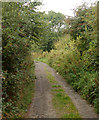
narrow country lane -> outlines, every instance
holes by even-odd
[[[45,69],[47,66],[46,64],[39,62],[35,62],[35,73],[36,77],[35,86],[35,92],[33,102],[31,105],[28,116],[28,118],[57,118],[55,110],[54,110],[51,101],[52,103],[51,98],[50,89],[51,89],[46,76]]]
[[[35,62],[35,73],[36,77],[35,86],[35,92],[34,96],[33,101],[28,112],[27,118],[59,118],[59,115],[56,114],[56,110],[54,108],[52,104],[52,96],[50,90],[51,92],[51,86],[47,78],[46,72],[46,68],[55,78],[57,82],[58,80],[58,82],[62,87],[66,93],[71,99],[73,103],[76,107],[78,109],[79,113],[80,114],[82,118],[98,118],[97,114],[95,112],[94,108],[90,105],[84,100],[80,97],[80,95],[73,90],[71,86],[67,84],[63,78],[58,74],[55,71],[55,70],[50,67],[46,64],[41,62]]]

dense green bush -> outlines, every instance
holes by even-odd
[[[11,118],[20,118],[24,117],[25,112],[27,112],[28,105],[33,101],[30,100],[32,100],[34,89],[34,78],[35,80],[34,72],[34,68],[33,59],[32,61],[30,57],[28,57],[28,58],[24,60],[23,65],[20,67],[22,67],[20,71],[15,73],[16,74],[10,73],[3,73],[5,74],[4,76],[5,78],[3,80],[3,86],[2,84],[3,90],[3,117],[6,118],[4,117]]]
[[[84,4],[80,6],[75,9],[75,15],[72,19],[71,17],[70,23],[71,27],[70,30],[70,34],[73,40],[74,42],[75,40],[75,44],[77,48],[81,55],[82,56],[84,54],[87,56],[83,59],[88,59],[90,61],[90,65],[88,65],[94,68],[92,69],[98,69],[99,64],[98,61],[98,46],[97,42],[98,44],[97,33],[97,24],[98,26],[97,19],[97,5],[96,3],[89,7],[84,3]]]
[[[31,59],[31,48],[34,44],[35,41],[36,43],[39,39],[37,38],[42,34],[41,32],[43,29],[43,27],[39,25],[43,22],[40,19],[39,21],[39,16],[42,14],[38,12],[36,12],[36,6],[40,5],[42,3],[38,2],[28,2],[28,5],[24,5],[24,3],[12,2],[5,2],[3,3],[2,4],[2,34],[3,62],[2,61],[3,69],[3,81],[2,79],[3,85],[2,84],[3,93],[3,117],[10,118],[16,118],[23,117],[23,116],[26,111],[29,104],[31,103],[33,91],[33,86],[35,77],[34,76],[34,62],[32,57]]]
[[[99,113],[99,108],[98,110],[99,102],[99,88],[98,73],[99,72],[92,68],[94,67],[92,66],[89,67],[90,63],[89,59],[87,58],[86,54],[83,54],[82,59],[81,58],[80,54],[77,48],[76,46],[75,48],[75,41],[74,43],[71,39],[70,41],[69,35],[68,35],[63,38],[61,38],[59,39],[61,40],[54,44],[56,48],[49,53],[43,53],[41,57],[42,59],[39,58],[39,60],[47,59],[46,61],[44,60],[46,62],[51,66],[65,78],[67,82],[73,86],[74,90],[80,93],[82,97],[86,99],[89,103],[93,104],[96,109],[97,113]],[[89,60],[84,60],[87,59]]]

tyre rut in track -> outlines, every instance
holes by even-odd
[[[33,101],[30,107],[30,109],[28,113],[28,116],[26,117],[31,118],[57,118],[56,112],[53,108],[52,104],[52,100],[51,97],[52,99],[50,92],[51,87],[47,79],[45,70],[46,66],[46,64],[39,62],[35,62],[35,73],[36,77],[35,86],[35,92]]]

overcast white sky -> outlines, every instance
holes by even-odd
[[[60,12],[66,15],[73,16],[73,10],[71,10],[77,7],[75,6],[81,5],[84,1],[88,3],[88,4],[91,3],[97,2],[99,0],[39,0],[43,2],[43,6],[41,7],[41,11],[46,11],[47,12],[52,10],[56,12]]]

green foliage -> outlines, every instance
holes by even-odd
[[[2,85],[3,91],[3,118],[7,117],[8,118],[20,118],[24,117],[25,112],[27,112],[28,105],[30,104],[33,96],[34,86],[34,78],[35,80],[34,73],[34,67],[33,62],[29,56],[28,58],[24,60],[24,62],[20,71],[15,73],[16,74],[10,73],[5,73],[3,81],[3,87]]]
[[[34,45],[31,45],[39,41],[39,37],[41,36],[43,29],[44,28],[40,25],[42,22],[42,20],[39,20],[39,16],[41,16],[41,13],[35,11],[36,7],[42,3],[38,2],[28,2],[28,5],[23,4],[25,3],[11,2],[5,2],[3,3],[2,4],[2,26],[3,30],[2,31],[3,35],[2,33],[3,55],[3,88],[2,86],[3,92],[3,118],[18,118],[23,117],[23,116],[26,111],[29,104],[31,103],[33,90],[34,78],[34,62],[32,58],[31,60],[31,47]],[[24,97],[28,96],[27,97],[27,98]]]
[[[46,32],[44,32],[43,36],[42,34],[42,39],[40,43],[40,49],[44,50],[42,51],[46,51],[50,52],[50,50],[54,49],[54,42],[58,40],[59,36],[62,36],[64,31],[65,31],[66,28],[65,17],[62,13],[57,13],[53,11],[49,11],[48,14],[43,14],[43,18],[42,16],[43,21],[45,21],[44,27]]]
[[[82,56],[82,60],[80,54],[76,46],[75,47],[75,42],[71,41],[69,35],[68,35],[63,38],[60,38],[60,41],[56,42],[55,45],[55,50],[53,50],[49,53],[46,53],[46,56],[45,56],[49,64],[50,65],[65,78],[68,83],[72,85],[74,89],[80,93],[82,97],[86,99],[88,101],[95,106],[97,113],[99,113],[98,107],[97,106],[99,105],[98,103],[99,95],[98,97],[99,86],[98,77],[98,73],[94,68],[93,70],[93,66],[90,66],[90,56],[86,56],[86,54],[83,54]]]
[[[57,13],[53,11],[49,11],[47,15],[45,17],[46,20],[49,21],[49,24],[52,31],[61,32],[63,26],[64,30],[66,27],[65,19],[66,19],[64,14],[57,12],[59,13]]]
[[[3,33],[2,37],[3,41],[3,66],[5,71],[6,69],[10,72],[13,68],[13,72],[18,70],[17,70],[16,63],[19,69],[20,65],[19,63],[23,62],[24,59],[28,54],[31,47],[31,45],[35,40],[35,42],[38,41],[38,38],[40,35],[42,30],[39,26],[40,23],[38,15],[38,14],[40,14],[35,12],[33,7],[35,3],[30,3],[29,7],[27,6],[25,6],[21,3],[3,3],[2,13],[3,25]]]
[[[75,9],[75,15],[74,17],[70,19],[70,23],[71,27],[70,30],[70,34],[72,37],[73,41],[75,41],[75,45],[76,45],[78,50],[79,50],[81,57],[84,52],[85,54],[90,56],[91,66],[92,66],[97,69],[97,67],[99,64],[99,63],[96,62],[98,57],[97,50],[97,6],[95,3],[94,5],[89,7],[84,3],[84,4]]]

